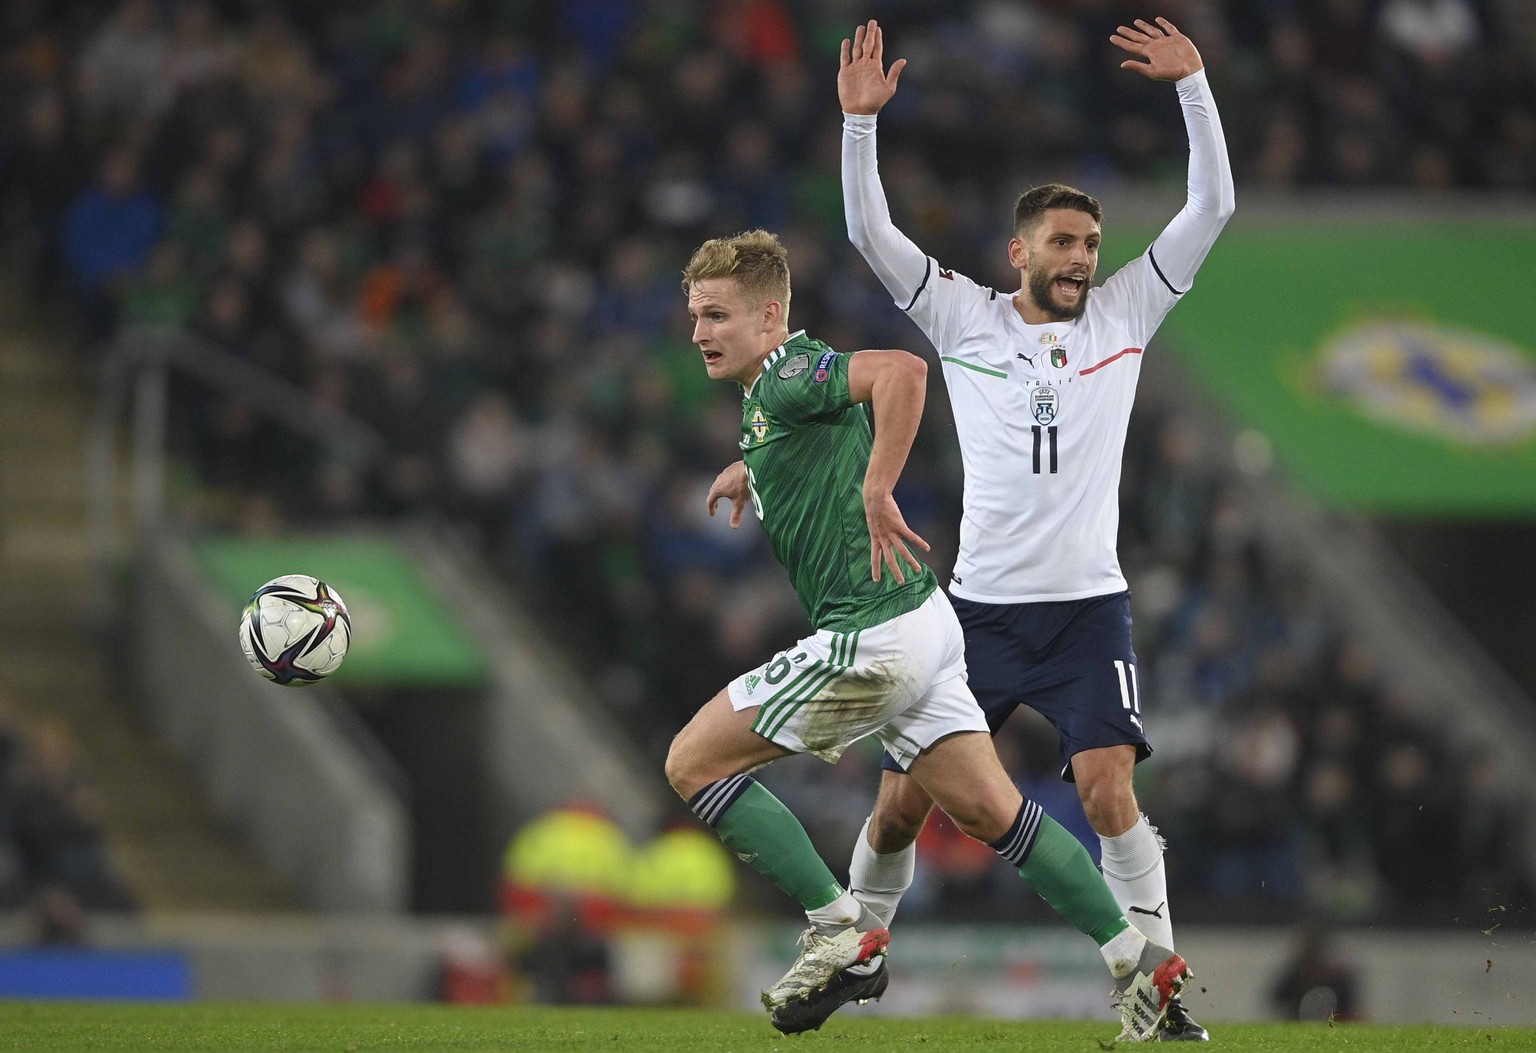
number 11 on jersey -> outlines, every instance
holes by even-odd
[[[1048,469],[1050,474],[1056,474],[1058,470],[1058,426],[1052,425],[1043,428],[1039,425],[1035,425],[1031,428],[1033,436],[1033,474],[1042,474],[1042,432],[1048,447]]]

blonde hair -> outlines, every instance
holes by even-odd
[[[683,273],[682,288],[686,294],[697,281],[714,278],[734,278],[754,308],[772,301],[780,301],[787,324],[791,289],[786,248],[773,233],[758,228],[728,237],[708,240],[695,251]]]

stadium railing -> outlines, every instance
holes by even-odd
[[[164,526],[170,377],[174,371],[190,376],[347,458],[370,459],[385,448],[379,435],[267,372],[192,339],[138,331],[109,348],[102,362],[95,416],[86,442],[92,550],[96,561],[95,616],[104,623],[112,616],[118,568],[131,565],[131,583],[119,620],[134,637],[126,652],[130,678],[150,720],[198,775],[214,803],[235,820],[304,904],[315,909],[364,912],[404,910],[409,898],[410,826],[402,779],[378,745],[325,685],[312,686],[301,698],[277,693],[250,672],[232,642],[232,615],[201,579],[182,536]],[[120,429],[128,424],[134,538],[118,530]]]
[[[114,344],[103,360],[96,414],[87,454],[98,605],[103,618],[113,609],[112,581],[126,560],[135,566],[134,608],[157,611],[157,618],[135,621],[138,684],[157,722],[202,775],[218,803],[240,818],[256,844],[312,905],[322,909],[402,909],[408,900],[410,825],[401,802],[404,781],[375,740],[327,684],[306,688],[303,705],[250,674],[233,643],[230,612],[199,576],[185,535],[168,524],[167,473],[171,377],[187,376],[327,449],[329,456],[367,468],[387,449],[382,435],[273,374],[193,337],[135,333]],[[633,837],[649,835],[660,821],[669,793],[659,773],[640,764],[618,725],[491,571],[445,543],[439,531],[402,523],[387,526],[432,588],[452,601],[456,617],[490,663],[483,755],[465,762],[484,766],[495,797],[489,810],[495,835],[504,838],[533,815],[573,801],[597,801]],[[122,529],[120,477],[128,475],[132,532]],[[281,793],[259,758],[282,757]],[[118,433],[126,422],[129,440],[124,474]]]

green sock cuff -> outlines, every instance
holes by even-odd
[[[724,845],[809,911],[827,905],[843,893],[843,889],[814,848],[798,819],[767,789],[754,781],[716,821],[715,827]]]
[[[1129,922],[1123,913],[1117,918],[1108,921],[1103,925],[1086,934],[1093,938],[1099,947],[1103,947],[1114,938],[1131,927]]]
[[[840,897],[845,891],[841,885],[835,881],[821,892],[802,900],[802,905],[808,910],[812,910],[829,905]]]
[[[1034,846],[1019,873],[1060,915],[1101,946],[1129,927],[1129,923],[1088,852],[1078,839],[1048,815],[1043,815]]]

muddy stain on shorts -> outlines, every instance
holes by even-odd
[[[888,662],[880,662],[865,668],[846,672],[805,705],[797,716],[795,729],[808,751],[829,762],[835,762],[849,744],[872,733],[898,714],[914,698],[913,683],[910,674]]]

